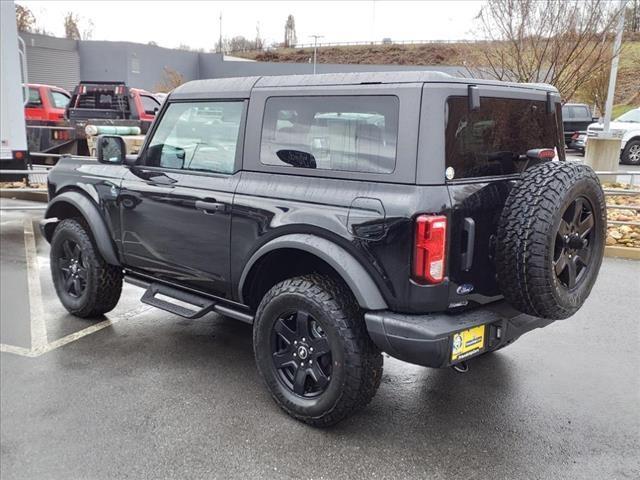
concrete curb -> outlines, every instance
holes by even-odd
[[[34,201],[47,203],[48,197],[46,192],[35,192],[15,191],[11,191],[11,188],[0,192],[0,198],[5,198],[21,200]]]
[[[640,248],[636,248],[620,246],[606,246],[604,254],[607,257],[613,257],[630,259],[635,260],[640,260]]]

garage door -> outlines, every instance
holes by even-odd
[[[71,91],[80,82],[80,65],[78,52],[74,50],[63,50],[39,47],[31,47],[27,46],[28,79],[30,83],[39,83],[57,86]]]

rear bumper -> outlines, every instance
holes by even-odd
[[[483,348],[464,358],[464,360],[499,348],[514,341],[523,334],[531,330],[549,325],[553,320],[532,317],[517,311],[502,301],[457,314],[439,313],[424,315],[409,315],[383,311],[369,312],[365,314],[365,320],[370,337],[381,350],[394,357],[410,363],[436,368],[451,366],[463,360],[451,361],[453,335],[458,332],[485,324],[485,339]]]

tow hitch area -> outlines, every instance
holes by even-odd
[[[459,373],[466,373],[469,371],[469,367],[466,361],[461,361],[461,362],[451,367],[453,370]]]

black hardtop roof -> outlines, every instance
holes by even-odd
[[[435,71],[397,71],[393,72],[367,72],[341,73],[270,76],[257,76],[199,80],[188,82],[176,88],[170,95],[170,99],[203,99],[208,97],[241,98],[249,98],[252,88],[270,88],[285,87],[375,84],[414,83],[451,83],[475,85],[484,85],[527,88],[546,91],[557,92],[556,88],[548,84],[520,83],[458,77]]]

